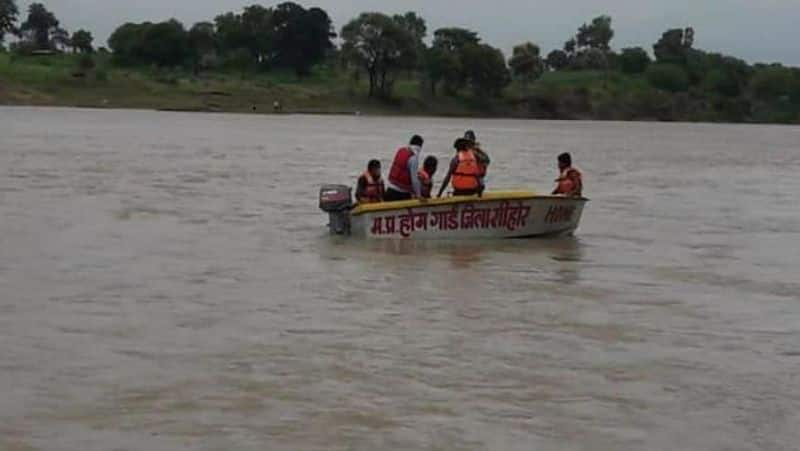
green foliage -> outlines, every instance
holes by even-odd
[[[608,57],[608,53],[596,48],[587,48],[576,54],[572,60],[570,67],[575,70],[604,70],[610,68]]]
[[[531,42],[528,42],[514,47],[512,56],[509,61],[509,65],[514,75],[526,84],[539,78],[544,71],[544,62],[541,57],[539,47]]]
[[[685,69],[678,65],[674,64],[658,63],[650,66],[646,72],[646,76],[651,85],[658,89],[675,93],[688,90],[689,84],[689,78]]]
[[[689,64],[690,76],[693,80],[702,78],[702,85],[708,90],[727,97],[737,97],[743,93],[752,75],[752,70],[746,62],[735,58],[719,54],[711,53],[702,53],[705,57],[705,63],[701,66],[706,70],[699,74],[695,66]]]
[[[396,15],[393,17],[394,21],[411,34],[418,42],[422,43],[427,34],[427,26],[426,21],[415,12],[408,12],[403,15]]]
[[[659,41],[653,47],[657,62],[662,63],[681,64],[685,64],[688,51],[692,48],[694,41],[694,31],[691,27],[684,29],[670,29],[663,33]]]
[[[439,72],[440,76],[431,78],[437,83],[441,80],[444,85],[444,89],[447,94],[453,96],[466,85],[468,80],[467,65],[464,60],[466,49],[480,45],[480,38],[476,32],[462,28],[442,28],[434,31],[434,38],[429,58],[427,62],[434,65],[433,69],[429,67],[427,72],[434,73]],[[436,85],[434,82],[434,90]]]
[[[82,71],[87,71],[91,70],[95,68],[96,64],[92,56],[88,54],[84,54],[79,57],[78,63],[78,68]]]
[[[70,42],[74,50],[83,53],[92,53],[94,49],[92,44],[94,39],[92,35],[89,31],[81,29],[74,32],[70,40]]]
[[[415,50],[415,37],[405,28],[391,17],[380,13],[364,13],[343,27],[341,35],[344,41],[342,48],[343,54],[347,60],[363,68],[369,76],[369,97],[377,96],[388,98],[391,94],[394,77],[398,71],[409,68],[407,55]]]
[[[506,65],[502,51],[485,44],[466,46],[463,51],[462,62],[464,72],[476,96],[480,97],[491,96],[500,96],[503,88],[509,85],[511,81],[510,73]]]
[[[440,49],[456,53],[461,52],[465,47],[480,44],[480,39],[477,32],[461,28],[442,28],[435,31],[434,36],[433,46]]]
[[[109,79],[108,71],[102,68],[95,71],[95,79],[100,82],[107,82]]]
[[[604,52],[610,50],[610,43],[614,36],[614,31],[612,27],[612,21],[611,17],[605,15],[594,18],[590,24],[583,24],[579,29],[575,39],[577,43],[578,48],[587,49],[596,49]]]
[[[750,89],[755,97],[761,100],[771,101],[784,96],[790,96],[800,90],[800,81],[797,77],[795,72],[788,68],[779,65],[775,65],[761,69],[755,73],[750,83]]]
[[[456,91],[455,89],[463,78],[463,72],[460,58],[458,54],[448,51],[445,49],[434,46],[426,51],[425,60],[424,64],[429,81],[432,95],[436,95],[438,85],[443,82],[448,95],[455,95]]]
[[[332,31],[332,22],[327,13],[318,7],[307,10],[301,6],[291,2],[287,2],[279,5],[273,10],[270,23],[271,31],[273,36],[271,61],[276,67],[293,68],[298,76],[305,76],[309,74],[312,66],[322,61],[328,51],[334,47],[331,38],[337,36]]]
[[[549,53],[546,59],[546,63],[548,68],[552,70],[559,71],[565,69],[569,66],[570,62],[569,57],[565,51],[556,49]]]
[[[53,13],[47,10],[43,4],[39,3],[32,3],[29,7],[27,20],[22,24],[20,29],[23,33],[28,32],[32,34],[31,42],[35,45],[35,48],[40,50],[53,48],[53,44],[51,41],[51,33],[54,31],[64,31],[58,28],[60,23]]]
[[[619,66],[623,73],[630,74],[637,74],[644,73],[647,69],[651,62],[649,54],[642,47],[624,48],[619,56]]]
[[[188,34],[183,25],[174,18],[168,21],[157,23],[125,24],[114,31],[109,39],[109,44],[113,50],[115,59],[119,63],[128,65],[141,64],[153,64],[160,67],[181,66],[191,59],[192,51]]]
[[[16,24],[19,14],[19,10],[15,0],[0,0],[0,44],[4,43],[5,34],[16,34],[17,32]]]

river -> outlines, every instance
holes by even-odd
[[[800,128],[778,126],[524,121],[405,118],[218,115],[67,109],[0,108],[0,450],[796,450],[800,439],[800,168]],[[552,189],[557,153],[569,150],[584,173],[588,204],[575,239],[460,243],[373,243],[329,238],[316,203],[320,183],[353,183],[369,158],[380,158],[387,168],[394,149],[416,132],[426,137],[425,153],[449,159],[453,139],[471,127],[492,155],[491,187]]]

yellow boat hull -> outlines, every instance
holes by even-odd
[[[447,239],[500,239],[571,235],[578,229],[586,198],[542,195],[526,191],[500,191],[486,193],[482,196],[458,196],[424,201],[416,200],[361,205],[352,211],[350,221],[352,235],[372,239],[413,239],[424,240]]]

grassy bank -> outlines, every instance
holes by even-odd
[[[569,119],[800,123],[800,107],[791,102],[778,100],[768,104],[742,99],[715,97],[701,91],[671,93],[655,89],[641,76],[630,76],[615,72],[581,71],[550,72],[530,85],[513,84],[506,89],[502,98],[480,99],[465,91],[456,96],[432,95],[410,74],[396,81],[393,100],[369,99],[366,95],[366,83],[342,71],[336,71],[324,66],[316,68],[311,76],[300,80],[290,73],[280,72],[252,73],[217,71],[195,75],[184,70],[167,70],[152,68],[121,68],[111,64],[107,56],[96,55],[93,69],[79,70],[79,56],[67,54],[23,57],[0,53],[0,104],[108,108],[135,108],[192,111],[272,113],[274,100],[282,103],[285,112],[463,116]]]

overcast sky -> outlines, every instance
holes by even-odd
[[[800,66],[800,0],[604,0],[439,0],[318,0],[314,2],[298,1],[306,7],[319,6],[329,12],[338,31],[343,23],[363,11],[379,11],[389,13],[417,11],[428,21],[429,31],[444,26],[464,26],[478,31],[485,41],[509,53],[513,45],[529,40],[539,44],[545,53],[561,44],[584,22],[602,13],[613,16],[616,35],[612,44],[616,49],[633,45],[644,45],[648,50],[666,28],[692,26],[696,29],[696,47],[731,54],[753,62],[781,62]],[[197,21],[208,20],[220,13],[240,9],[244,6],[255,3],[271,6],[280,2],[246,0],[39,0],[55,13],[67,29],[86,28],[93,32],[99,45],[104,45],[109,34],[119,25],[127,21],[161,20],[174,17],[188,26]],[[27,9],[30,0],[20,0],[20,7]]]

